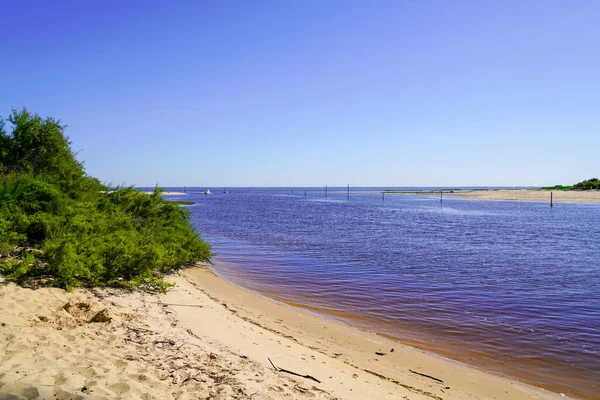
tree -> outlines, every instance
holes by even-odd
[[[583,190],[599,190],[600,188],[600,180],[597,178],[590,178],[592,179],[582,181],[578,183],[573,186],[574,189]]]

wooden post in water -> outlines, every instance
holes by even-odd
[[[328,188],[326,184],[326,188],[325,193],[327,199],[328,196]]]
[[[307,190],[305,190],[305,198],[307,195]]]
[[[444,191],[440,190],[440,202],[444,201],[443,200],[443,192]]]
[[[186,192],[186,187],[184,184],[184,190],[183,190],[185,194]]]
[[[347,190],[347,198],[349,201],[349,185],[348,183]]]
[[[385,192],[382,192],[382,201],[386,200],[385,199]]]
[[[294,195],[294,190],[292,188],[292,195]]]
[[[550,192],[550,207],[553,207],[553,194],[554,193]]]

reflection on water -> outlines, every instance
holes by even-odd
[[[600,364],[600,205],[556,204],[552,209],[543,203],[474,201],[446,198],[442,204],[436,196],[387,195],[384,202],[377,191],[354,192],[348,202],[345,191],[330,191],[327,200],[319,193],[292,196],[281,190],[238,190],[225,195],[189,194],[186,199],[198,202],[191,207],[193,224],[214,247],[217,272],[236,283],[285,302],[302,304],[312,310],[413,345],[574,396],[597,399]]]

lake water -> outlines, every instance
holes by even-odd
[[[227,195],[215,188],[213,195],[204,195],[200,189],[191,189],[192,193],[174,198],[196,201],[190,208],[193,225],[213,247],[216,272],[235,283],[288,304],[301,305],[311,310],[435,353],[575,397],[600,399],[600,205],[567,203],[558,203],[552,208],[541,202],[478,201],[426,195],[387,195],[383,202],[380,191],[373,189],[353,189],[348,201],[345,189],[329,189],[327,199],[323,189],[292,189],[272,189],[231,189]]]

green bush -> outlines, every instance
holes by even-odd
[[[597,178],[591,178],[591,179],[580,182],[572,186],[566,186],[558,185],[551,187],[542,187],[541,190],[600,190],[600,180]]]
[[[599,190],[600,188],[600,180],[597,178],[592,178],[588,180],[585,180],[574,185],[574,189],[583,190]]]
[[[75,159],[70,149],[70,143],[63,133],[64,128],[58,121],[41,118],[24,110],[12,114],[8,120],[12,125],[11,134],[6,133],[4,121],[0,121],[0,270],[10,277],[21,280],[35,276],[51,276],[55,285],[68,289],[78,285],[91,286],[114,285],[133,287],[144,284],[162,290],[168,286],[162,279],[163,275],[200,260],[207,260],[211,257],[210,248],[190,226],[189,212],[175,204],[166,202],[158,189],[152,194],[146,194],[129,187],[120,187],[110,191],[96,179],[86,175],[81,163]]]
[[[545,190],[564,191],[568,191],[573,189],[573,186],[555,185],[556,186],[548,187],[542,187],[541,190]]]

